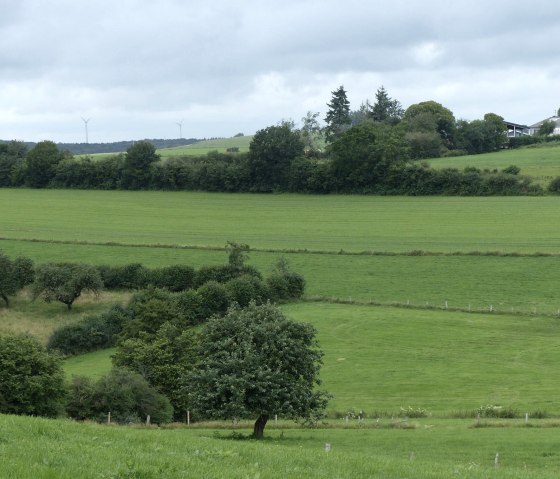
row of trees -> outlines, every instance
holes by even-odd
[[[180,157],[161,161],[153,145],[146,141],[137,142],[123,154],[100,159],[83,158],[75,159],[67,152],[60,152],[53,142],[41,142],[27,153],[16,143],[3,146],[4,152],[0,149],[0,185],[5,186],[116,189],[146,189],[254,192],[284,191],[310,193],[348,192],[353,193],[424,195],[474,195],[537,194],[542,192],[541,188],[507,171],[479,171],[433,170],[417,161],[427,158],[494,151],[502,147],[507,139],[503,118],[493,113],[486,114],[482,120],[466,121],[456,120],[452,112],[437,102],[429,101],[414,104],[405,109],[382,87],[377,90],[373,104],[366,100],[358,110],[351,110],[344,86],[333,91],[323,128],[319,121],[319,113],[308,112],[299,129],[290,120],[258,131],[254,136],[247,154],[214,152],[202,157]]]

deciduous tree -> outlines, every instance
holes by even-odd
[[[103,287],[103,282],[97,268],[93,266],[84,264],[64,263],[49,263],[37,267],[35,282],[33,285],[33,291],[34,297],[42,296],[45,302],[50,302],[54,300],[59,301],[67,305],[67,309],[70,311],[74,302],[84,291],[89,291],[97,294]]]
[[[9,297],[17,293],[20,289],[33,282],[34,272],[33,262],[29,258],[19,257],[12,261],[12,260],[0,250],[0,296],[4,301],[7,307],[9,307]]]
[[[292,419],[309,418],[321,414],[327,404],[328,396],[323,392],[314,389],[320,383],[318,378],[322,354],[315,338],[315,331],[312,326],[288,320],[279,310],[268,304],[258,306],[253,303],[247,309],[231,308],[225,317],[213,319],[207,323],[203,331],[199,352],[200,358],[198,366],[188,378],[185,386],[189,392],[190,399],[196,413],[204,418],[227,419],[257,417],[253,432],[255,438],[262,438],[268,418],[276,414]]]

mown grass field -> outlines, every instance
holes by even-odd
[[[554,178],[560,175],[560,145],[556,144],[551,144],[541,147],[527,147],[511,150],[504,150],[493,153],[466,156],[451,158],[440,158],[427,160],[433,168],[454,168],[463,169],[466,167],[476,167],[480,169],[496,169],[501,170],[509,166],[514,165],[521,169],[520,174],[530,176],[538,183],[545,186]]]
[[[470,478],[555,479],[560,464],[558,429],[540,428],[469,428],[473,421],[419,421],[416,429],[372,429],[370,422],[361,429],[277,430],[270,424],[268,439],[260,442],[237,439],[230,432],[204,429],[190,429],[126,428],[0,415],[0,452],[2,456],[1,478],[33,479],[56,478],[66,479],[83,478],[263,478],[424,478],[429,479]],[[332,445],[329,453],[325,451],[325,443]],[[499,465],[495,466],[495,456],[499,453]]]
[[[217,151],[224,154],[228,148],[238,148],[240,153],[248,151],[252,136],[242,136],[240,137],[236,137],[210,140],[206,140],[185,146],[170,148],[160,149],[156,152],[161,156],[162,159],[173,157],[193,155],[205,155],[212,151]]]
[[[0,204],[8,206],[0,211],[0,237],[12,239],[32,239],[154,244],[173,244],[223,247],[228,239],[246,243],[256,249],[302,249],[337,252],[341,250],[354,252],[367,251],[403,252],[417,250],[443,252],[494,251],[528,253],[539,252],[560,253],[560,197],[503,197],[481,198],[344,196],[220,194],[215,193],[0,189]]]
[[[117,428],[0,416],[0,477],[187,477],[232,477],[488,477],[537,478],[557,477],[559,462],[557,429],[517,427],[511,420],[502,427],[471,429],[472,420],[443,419],[490,403],[515,408],[519,413],[543,411],[558,417],[556,373],[560,358],[559,320],[560,198],[423,198],[342,196],[238,195],[196,193],[0,190],[0,248],[11,256],[22,254],[39,261],[80,261],[98,264],[141,262],[151,267],[179,263],[199,265],[225,263],[224,245],[228,239],[253,246],[249,261],[266,274],[281,253],[307,279],[307,302],[281,306],[288,316],[314,324],[325,355],[322,376],[325,388],[336,396],[329,407],[330,414],[363,410],[369,415],[398,413],[400,407],[426,408],[432,416],[418,421],[416,429],[373,429],[375,419],[367,418],[363,428],[346,430],[344,420],[329,420],[338,429],[267,431],[271,439],[258,444],[251,441],[217,438],[211,429],[180,430]],[[0,307],[0,331],[28,331],[45,340],[55,326],[104,309],[109,303],[127,300],[119,293],[104,293],[99,300],[81,297],[70,314],[61,304],[32,303],[25,294],[17,298],[10,312]],[[110,349],[66,361],[66,374],[85,374],[98,378],[110,365]],[[385,306],[327,303],[329,297],[350,302],[378,302]],[[494,468],[495,452],[500,452],[501,466]],[[385,253],[381,255],[346,254],[364,251]],[[409,255],[411,251],[445,254],[439,255]],[[323,448],[327,441],[334,447],[328,455]],[[493,255],[467,255],[474,252],[497,252]],[[21,450],[32,451],[22,458]]]

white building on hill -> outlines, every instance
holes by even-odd
[[[555,128],[552,134],[556,135],[560,135],[560,116],[553,116],[534,124],[530,126],[529,127],[529,135],[533,135],[537,134],[542,124],[546,121],[551,121],[555,123]]]

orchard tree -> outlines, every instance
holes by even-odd
[[[325,119],[326,126],[325,129],[325,138],[328,143],[330,143],[337,139],[339,136],[351,126],[350,107],[350,103],[347,98],[347,94],[342,85],[332,93],[331,101],[327,104],[328,110]]]
[[[252,303],[246,308],[231,307],[225,317],[211,319],[204,327],[201,337],[198,365],[188,377],[185,386],[194,410],[200,417],[218,419],[234,419],[257,417],[253,431],[254,438],[262,438],[268,419],[276,414],[292,419],[310,419],[318,417],[323,412],[328,400],[328,394],[313,388],[321,383],[318,378],[322,355],[315,338],[315,329],[307,324],[290,321],[277,309],[269,304],[258,306]]]
[[[28,335],[0,336],[0,414],[16,414],[55,417],[61,412],[64,406],[65,393],[64,374],[60,357],[47,353],[38,340]]]
[[[551,135],[554,131],[556,126],[555,122],[549,119],[542,122],[538,130],[538,135],[541,136],[546,136]]]
[[[250,144],[248,160],[251,180],[254,191],[267,192],[285,188],[289,169],[293,160],[304,153],[304,146],[299,133],[294,130],[292,122],[283,122],[279,125],[268,127],[256,132]]]
[[[42,296],[43,300],[48,303],[54,300],[59,301],[67,305],[67,309],[71,310],[73,303],[84,291],[88,291],[98,294],[103,288],[103,282],[97,268],[91,265],[70,263],[48,263],[38,267],[36,271],[35,283],[33,285],[33,293],[35,298]]]
[[[136,142],[130,147],[127,150],[124,163],[122,179],[124,187],[128,189],[140,189],[148,187],[151,179],[151,166],[160,159],[159,155],[156,153],[156,149],[154,145],[148,141],[144,140]]]
[[[9,297],[15,294],[24,287],[33,282],[34,272],[33,262],[29,258],[19,257],[12,261],[12,260],[0,250],[0,297],[4,300],[6,307],[9,307]]]

